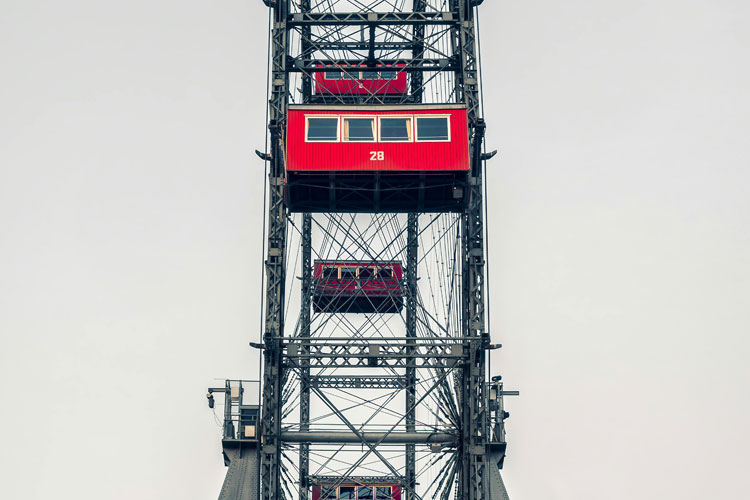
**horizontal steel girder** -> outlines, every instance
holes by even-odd
[[[458,440],[456,435],[445,433],[411,432],[361,432],[361,437],[352,432],[340,432],[326,431],[304,432],[287,431],[280,434],[281,441],[289,443],[360,443],[364,441],[370,443],[397,444],[443,444],[454,443]]]
[[[372,47],[367,41],[318,41],[317,39],[310,42],[315,50],[368,50]],[[397,50],[411,50],[415,44],[414,42],[398,42],[376,41],[371,45],[376,50],[386,50],[390,51]]]
[[[455,367],[457,363],[468,361],[468,350],[464,349],[463,344],[424,344],[420,345],[406,344],[388,344],[352,343],[340,344],[324,343],[314,343],[302,341],[287,344],[284,355],[290,363],[298,365],[300,360],[308,360],[311,368],[338,367],[376,367],[380,366],[397,367],[405,367],[408,360],[412,360],[415,368]]]
[[[321,12],[309,12],[307,13],[297,13],[290,15],[287,21],[287,26],[311,26],[334,25],[425,25],[451,25],[459,23],[456,17],[452,12],[353,12],[349,13]]]
[[[391,68],[384,68],[380,66],[371,67],[373,71],[381,70],[385,69],[394,71],[410,73],[419,72],[454,71],[458,68],[450,59],[444,58],[433,58],[429,59],[377,59],[377,64],[393,67]],[[319,72],[326,69],[331,70],[351,72],[356,72],[368,69],[366,59],[358,60],[349,59],[345,60],[321,59],[309,60],[295,59],[294,64],[287,67],[287,70],[291,72]]]
[[[345,376],[347,375],[335,376],[314,376],[310,377],[310,385],[314,387],[323,388],[389,388],[402,389],[406,387],[406,378],[397,376]]]
[[[348,481],[355,482],[362,485],[373,484],[380,484],[403,485],[403,476],[396,476],[380,475],[378,476],[348,476]],[[335,476],[311,475],[309,477],[311,484],[328,484],[341,482],[342,478],[340,475]]]

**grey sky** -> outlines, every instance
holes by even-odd
[[[736,499],[745,492],[750,345],[750,215],[748,143],[750,132],[749,3],[738,1],[485,1],[480,18],[489,147],[501,150],[489,167],[492,335],[505,348],[493,357],[493,369],[523,395],[508,402],[509,454],[503,475],[513,500],[588,499]],[[258,364],[246,341],[257,338],[261,263],[262,164],[251,152],[264,143],[266,9],[257,1],[70,2],[0,2],[0,393],[0,497],[12,499],[202,499],[216,497],[223,477],[218,429],[202,395],[214,377],[256,377]]]

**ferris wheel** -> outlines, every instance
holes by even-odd
[[[209,389],[209,405],[214,406],[214,393],[224,393],[223,451],[228,471],[219,500],[428,499],[506,499],[507,494],[500,474],[506,451],[504,396],[516,393],[504,390],[501,378],[488,373],[487,352],[500,346],[490,339],[487,303],[484,166],[496,152],[485,152],[477,19],[480,0],[376,0],[365,2],[354,0],[263,0],[270,9],[268,143],[258,155],[266,166],[265,318],[259,342],[250,343],[262,356],[261,402],[252,405],[244,395],[250,381],[226,381],[225,386]]]

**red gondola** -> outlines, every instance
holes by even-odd
[[[340,483],[333,478],[325,481],[318,481],[312,487],[312,500],[401,500],[401,487],[384,482],[378,482],[374,481],[370,478],[359,478],[353,477],[348,480]]]
[[[360,71],[341,71],[333,66],[315,74],[315,94],[324,98],[328,96],[365,95],[371,94],[380,97],[400,97],[407,93],[407,85],[406,72],[397,69],[404,64],[394,67],[377,66],[371,68],[364,65]]]
[[[313,307],[316,312],[367,313],[389,313],[401,311],[403,305],[402,279],[403,271],[401,263],[397,261],[370,263],[347,261],[315,261],[313,272],[314,282]]]
[[[470,169],[467,112],[462,105],[362,106],[336,106],[294,105],[289,107],[286,146],[286,203],[292,211],[320,212],[368,212],[379,211],[402,212],[459,211],[465,206],[468,191],[467,180]]]

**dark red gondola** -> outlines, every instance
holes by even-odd
[[[375,482],[368,478],[362,478],[363,480],[353,477],[346,481],[339,482],[332,478],[327,481],[320,481],[312,486],[312,500],[401,500],[401,487],[399,486],[382,482]]]
[[[324,99],[326,96],[333,97],[352,95],[359,96],[374,95],[379,98],[388,97],[394,97],[399,98],[407,93],[407,85],[406,72],[399,70],[399,66],[393,67],[380,66],[372,67],[362,66],[361,70],[355,71],[342,71],[332,65],[324,71],[315,73],[315,95]]]
[[[395,313],[403,308],[403,296],[402,285],[403,269],[401,263],[397,261],[370,263],[347,261],[321,261],[314,261],[313,277],[314,277],[313,307],[316,312],[367,313]]]

